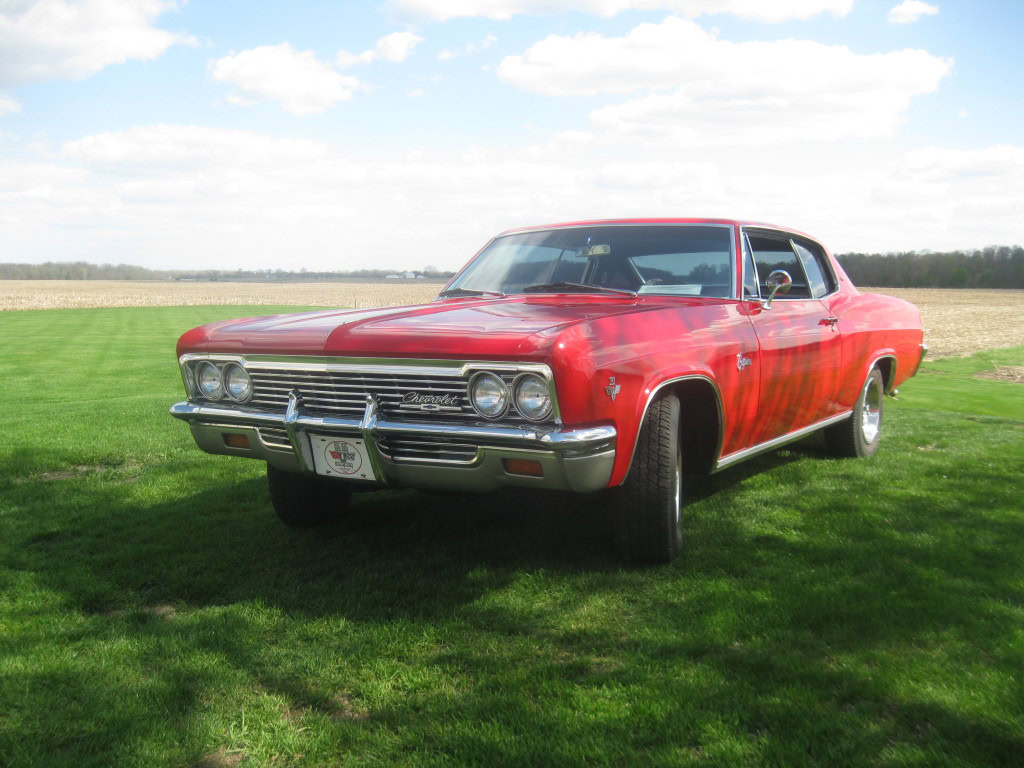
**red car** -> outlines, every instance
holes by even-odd
[[[368,310],[328,311],[217,322],[187,331],[176,348],[189,400],[172,406],[171,414],[187,422],[198,445],[208,452],[266,460],[270,493],[277,515],[289,526],[311,526],[338,516],[356,488],[402,487],[482,491],[518,486],[588,493],[608,489],[618,550],[628,562],[671,562],[682,546],[682,474],[715,472],[821,429],[834,454],[868,458],[879,446],[884,397],[916,372],[925,350],[917,308],[893,297],[860,293],[825,247],[800,231],[718,218],[583,221],[510,231],[493,238],[428,305]]]

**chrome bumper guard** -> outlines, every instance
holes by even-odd
[[[484,492],[506,486],[534,487],[585,492],[607,487],[615,457],[616,430],[610,424],[569,430],[538,425],[508,426],[485,424],[435,424],[382,419],[376,397],[368,396],[362,419],[304,415],[300,398],[292,392],[285,414],[181,402],[170,407],[171,415],[188,423],[198,446],[209,453],[262,459],[281,469],[316,474],[309,434],[356,436],[362,439],[379,485]],[[426,459],[398,459],[387,456],[377,446],[389,437],[446,439],[478,446],[472,462],[456,463]],[[543,477],[507,473],[503,459],[524,459],[540,462]],[[291,448],[269,443],[260,433],[260,427],[285,431]],[[247,435],[249,448],[228,446],[224,437],[225,432]],[[368,485],[372,483],[338,480]]]

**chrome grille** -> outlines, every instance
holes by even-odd
[[[470,464],[477,458],[478,446],[471,444],[450,442],[443,439],[391,437],[377,440],[377,448],[383,456],[397,463],[421,462],[455,464]]]
[[[292,450],[291,444],[287,434],[283,428],[269,427],[257,427],[257,432],[261,441],[268,447]]]
[[[296,389],[302,397],[303,412],[311,415],[359,418],[364,412],[367,394],[379,397],[381,413],[389,417],[471,420],[481,420],[467,400],[468,380],[456,371],[451,376],[436,374],[400,374],[288,369],[250,364],[245,367],[253,382],[253,396],[249,406],[283,413],[286,409],[289,393]],[[401,402],[408,391],[430,396],[457,398],[456,404],[437,405],[435,409],[427,410]],[[513,407],[502,422],[525,422]],[[502,377],[510,388],[516,374],[501,372]]]

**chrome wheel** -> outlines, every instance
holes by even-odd
[[[881,407],[883,394],[879,379],[869,376],[861,398],[862,404],[860,426],[864,442],[868,444],[873,443],[879,434],[881,422]]]

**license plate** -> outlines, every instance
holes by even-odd
[[[311,435],[310,440],[317,474],[335,477],[362,480],[376,480],[368,455],[364,441],[360,438],[331,436]]]

